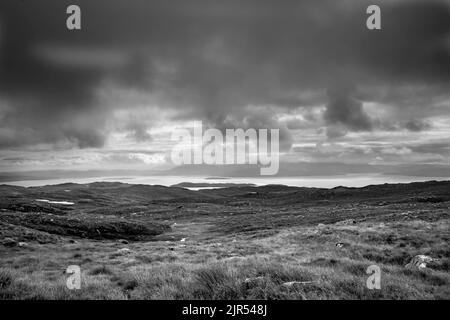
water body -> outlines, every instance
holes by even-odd
[[[86,184],[94,182],[119,182],[133,184],[158,185],[169,186],[183,182],[200,183],[234,183],[239,184],[252,183],[258,186],[272,184],[280,184],[289,186],[331,188],[338,186],[357,187],[362,187],[368,185],[390,183],[399,183],[420,182],[432,180],[442,181],[450,179],[445,177],[422,177],[400,176],[372,175],[338,175],[340,176],[320,177],[235,177],[225,179],[221,177],[215,178],[211,177],[191,176],[118,176],[79,178],[66,178],[18,181],[7,182],[4,184],[29,187],[60,184],[65,183],[71,183]],[[205,188],[192,188],[194,190],[203,189]]]
[[[35,201],[42,202],[44,202],[52,204],[71,205],[74,205],[74,202],[64,201],[53,201],[45,199],[35,199]]]

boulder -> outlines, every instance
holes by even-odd
[[[409,263],[405,265],[406,268],[423,269],[427,268],[427,265],[434,262],[437,262],[438,260],[426,255],[416,255]]]
[[[356,224],[356,221],[352,219],[346,219],[348,220],[344,220],[336,222],[335,225],[341,226],[350,225]]]
[[[288,287],[292,287],[296,285],[303,285],[313,283],[317,281],[289,281],[291,282],[287,282],[283,283],[283,286]]]
[[[13,247],[19,244],[18,243],[16,240],[15,240],[11,238],[5,238],[0,242],[3,246],[8,247]]]
[[[254,277],[246,278],[244,281],[244,283],[251,283],[259,281],[264,279],[264,277],[262,276],[256,276],[258,277]]]
[[[127,254],[131,253],[131,250],[128,248],[120,248],[122,249],[118,249],[117,252],[118,253],[122,253]]]

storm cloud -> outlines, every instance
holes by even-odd
[[[59,1],[3,0],[0,5],[0,149],[15,149],[42,143],[57,148],[101,148],[114,130],[128,132],[128,137],[137,141],[152,140],[147,130],[153,123],[132,114],[146,105],[156,106],[155,116],[167,110],[170,120],[204,120],[208,125],[220,128],[230,127],[280,128],[285,151],[289,149],[294,140],[290,129],[278,117],[279,113],[302,108],[324,106],[323,119],[328,137],[343,137],[348,132],[369,132],[384,126],[364,108],[367,103],[380,103],[391,106],[399,125],[395,128],[419,132],[430,127],[426,121],[412,120],[435,112],[448,114],[448,107],[441,104],[450,99],[450,7],[447,0],[397,0],[393,1],[329,0],[236,0],[218,1],[196,0],[121,0],[115,1],[97,0]],[[369,4],[379,4],[382,12],[382,30],[369,31],[366,27],[366,9]],[[70,31],[66,28],[66,7],[71,4],[79,5],[82,12],[82,30]],[[111,125],[118,109],[128,111],[132,120],[120,126]],[[130,92],[143,99],[122,99],[125,92]],[[104,98],[103,92],[112,92],[108,99]],[[442,100],[436,101],[437,91]]]
[[[363,103],[352,96],[352,89],[339,87],[340,88],[334,88],[328,91],[329,101],[327,105],[324,117],[328,125],[341,125],[353,131],[370,131],[373,127],[372,119],[367,115],[363,109]],[[331,130],[328,130],[327,135],[332,136]]]

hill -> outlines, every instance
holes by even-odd
[[[183,188],[116,183],[66,184],[28,188],[0,185],[0,299],[74,299],[79,298],[162,299],[343,299],[448,299],[450,255],[448,248],[450,220],[450,181],[421,183],[372,185],[361,188],[336,187],[331,189],[290,187],[281,185],[239,186],[194,191]],[[74,263],[82,268],[85,286],[81,291],[71,292],[65,288],[61,270]],[[383,271],[383,288],[379,291],[368,290],[365,286],[367,266],[378,265]],[[414,256],[430,256],[436,262],[421,270],[405,268]]]

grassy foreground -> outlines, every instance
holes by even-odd
[[[450,299],[450,253],[449,246],[450,214],[449,182],[431,182],[422,184],[373,186],[364,188],[306,189],[279,186],[231,188],[194,192],[179,188],[141,187],[119,184],[70,185],[26,189],[3,187],[0,217],[0,299]],[[69,290],[65,284],[69,275],[64,272],[70,264],[81,267],[81,290]],[[381,290],[367,289],[367,269],[371,264],[381,267]],[[406,268],[406,264],[416,255],[426,255],[438,260],[424,269]],[[70,207],[37,203],[32,200],[40,198],[70,200],[77,204]]]
[[[113,242],[84,242],[44,248],[38,245],[7,255],[2,254],[0,274],[0,299],[7,299],[446,299],[450,299],[449,280],[448,237],[449,221],[435,222],[412,221],[389,223],[365,223],[357,225],[338,225],[292,228],[268,237],[254,239],[245,237],[237,238],[205,239],[200,242],[193,240],[175,243],[158,242],[136,243],[126,245]],[[425,254],[442,259],[436,267],[423,270],[406,269],[404,265],[413,254]],[[65,268],[71,264],[81,265],[82,283],[80,290],[69,290],[66,286]],[[381,290],[369,290],[366,286],[366,269],[371,263],[381,267]],[[343,244],[342,248],[335,247],[338,242]],[[296,280],[302,283],[285,284]],[[125,247],[131,251],[119,250]]]

